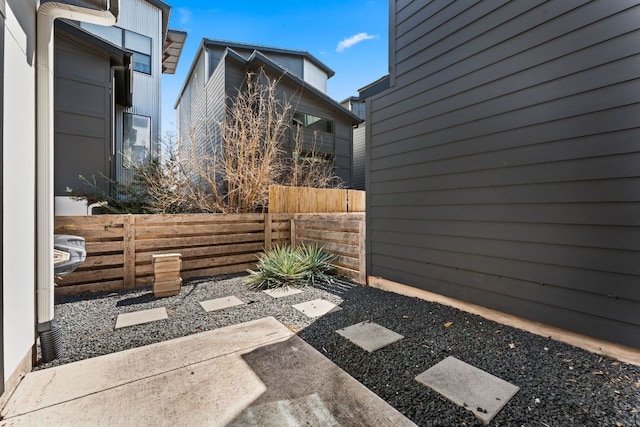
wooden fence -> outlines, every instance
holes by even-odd
[[[182,266],[181,277],[186,278],[240,272],[255,267],[257,256],[264,248],[276,244],[317,240],[325,245],[328,251],[336,253],[339,257],[335,264],[339,273],[364,283],[366,279],[364,268],[364,214],[317,215],[268,213],[264,214],[230,214],[139,215],[63,216],[55,218],[55,233],[79,235],[85,238],[87,254],[86,262],[74,272],[56,279],[56,294],[61,295],[132,288],[151,284],[153,280],[152,255],[177,252],[182,254]]]
[[[365,192],[360,190],[340,189],[321,189],[305,187],[297,187],[279,186],[275,185],[269,187],[269,211],[272,213],[334,213],[357,212],[365,212]]]

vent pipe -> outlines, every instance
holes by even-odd
[[[85,7],[54,1],[42,2],[38,8],[37,17],[36,62],[36,103],[37,209],[37,243],[36,247],[37,271],[37,328],[41,338],[41,346],[47,346],[43,350],[45,362],[58,358],[60,351],[60,328],[54,320],[54,269],[53,265],[54,201],[54,102],[53,98],[54,84],[54,21],[61,18],[107,26],[116,24],[119,14],[119,0],[83,0]]]

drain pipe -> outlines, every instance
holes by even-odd
[[[42,358],[46,362],[56,359],[61,355],[61,328],[54,320],[54,268],[53,263],[54,203],[54,104],[53,100],[54,82],[54,21],[60,18],[91,23],[99,25],[110,26],[116,24],[119,14],[119,0],[83,0],[88,7],[81,7],[55,1],[43,2],[39,5],[37,15],[36,65],[36,100],[37,138],[36,142],[37,170],[37,247],[36,251],[37,265],[37,328],[41,341]]]

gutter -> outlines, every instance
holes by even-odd
[[[84,3],[95,8],[84,7],[53,1],[41,3],[37,11],[36,70],[36,134],[37,176],[36,180],[37,192],[37,232],[36,263],[37,282],[36,287],[37,309],[37,330],[40,335],[43,359],[46,363],[60,356],[61,334],[60,328],[54,320],[54,269],[53,264],[54,204],[54,104],[53,100],[54,80],[54,23],[56,19],[67,19],[107,26],[116,24],[119,14],[119,0],[84,0]]]

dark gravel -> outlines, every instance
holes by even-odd
[[[220,276],[186,281],[179,296],[155,300],[148,289],[60,298],[56,302],[56,319],[63,328],[63,355],[59,360],[35,368],[40,369],[269,316],[275,317],[343,369],[417,424],[423,426],[482,426],[473,414],[440,397],[437,393],[415,381],[416,376],[450,355],[519,386],[520,390],[492,421],[491,426],[640,426],[640,368],[481,318],[449,307],[346,282],[305,288],[304,293],[278,299],[248,289],[240,276]],[[370,354],[338,335],[336,330],[368,319],[405,336],[403,340]],[[117,314],[162,306],[167,307],[169,319],[114,331]],[[322,297],[339,305],[343,309],[314,320],[293,309],[290,305]],[[235,295],[248,304],[212,313],[203,312],[198,301]]]

